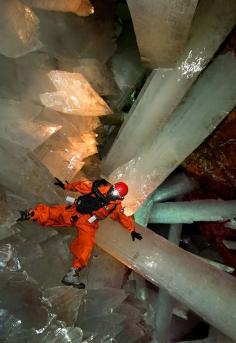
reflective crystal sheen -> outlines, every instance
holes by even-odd
[[[157,204],[153,206],[151,214],[149,220],[150,223],[192,223],[198,221],[207,221],[211,222],[216,221],[224,221],[228,219],[232,219],[236,217],[236,201],[209,200],[198,200],[200,201],[169,202]]]
[[[175,298],[191,310],[202,317],[209,323],[216,327],[232,339],[236,339],[236,328],[232,319],[235,315],[235,288],[235,278],[198,259],[193,255],[174,245],[158,235],[136,224],[136,230],[141,233],[143,237],[143,241],[136,241],[134,245],[130,243],[129,233],[125,230],[117,223],[108,219],[101,224],[97,234],[97,243],[100,247],[131,268],[143,276],[152,283],[163,288]],[[198,285],[192,292],[192,285]],[[224,314],[224,321],[222,321],[222,314]]]
[[[115,170],[109,177],[112,182],[120,180],[127,182],[130,191],[124,203],[129,213],[133,213],[146,198],[149,194],[153,192],[188,155],[208,136],[227,115],[235,105],[235,98],[236,86],[235,82],[236,70],[236,61],[234,55],[230,52],[218,56],[199,78],[192,88],[185,100],[175,111],[172,117],[166,125],[164,129],[160,132],[153,143],[148,146],[136,157]]]

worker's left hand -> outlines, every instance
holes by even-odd
[[[135,241],[135,239],[142,240],[142,235],[139,233],[135,231],[132,231],[131,234],[132,240]]]

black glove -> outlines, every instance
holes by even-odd
[[[135,241],[135,238],[139,240],[142,240],[142,235],[139,233],[135,231],[132,231],[131,234],[132,240]]]
[[[63,182],[56,177],[55,178],[56,182],[54,182],[54,186],[55,185],[63,189],[65,189],[65,186]],[[67,180],[66,183],[68,183]]]

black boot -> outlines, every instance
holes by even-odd
[[[19,211],[20,215],[20,216],[17,220],[17,222],[21,221],[25,221],[30,219],[30,215],[28,210],[23,210],[25,211]]]
[[[79,273],[80,269],[72,268],[68,271],[68,272],[63,278],[61,282],[66,285],[75,287],[76,288],[83,289],[85,288],[85,284],[80,282],[79,277],[80,277]]]

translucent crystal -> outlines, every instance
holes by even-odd
[[[76,174],[84,165],[83,159],[87,156],[87,148],[86,144],[78,142],[77,144],[72,145],[68,139],[63,135],[63,131],[60,131],[52,137],[41,146],[35,151],[36,155],[40,160],[50,171],[54,176],[64,180],[71,180]]]
[[[66,13],[37,10],[37,14],[40,20],[40,37],[44,46],[42,50],[59,60],[63,57],[71,59],[88,58],[93,58],[100,61],[103,64],[107,62],[113,54],[116,48],[116,43],[114,37],[115,33],[114,26],[115,4],[109,0],[104,0],[96,3],[95,13],[87,18],[81,18],[77,16]]]
[[[60,198],[57,194],[53,183],[54,181],[52,176],[48,171],[28,150],[17,144],[1,138],[0,141],[0,162],[1,166],[0,173],[1,184],[14,193],[15,193],[28,201],[29,206],[31,206],[38,201],[45,201],[49,203],[55,203],[60,201]]]
[[[65,70],[71,72],[78,72],[89,82],[96,92],[100,95],[110,95],[116,93],[117,89],[111,70],[108,67],[97,60],[92,58],[82,59],[72,59],[60,58],[58,62],[59,67],[61,70]]]
[[[16,58],[38,49],[42,46],[39,40],[38,35],[38,27],[39,21],[37,17],[32,10],[28,7],[22,4],[22,2],[18,0],[14,0],[8,1],[1,0],[0,4],[1,8],[1,12],[0,25],[1,26],[0,35],[1,44],[0,51],[4,56]]]
[[[48,311],[45,306],[42,299],[42,292],[38,288],[36,284],[25,279],[23,273],[21,277],[18,274],[20,273],[12,273],[6,274],[6,284],[5,282],[4,274],[1,272],[1,279],[5,287],[1,291],[1,307],[8,310],[10,314],[19,319],[22,323],[24,328],[27,329],[31,328],[40,329],[44,327],[48,321]]]
[[[104,101],[93,89],[90,85],[82,75],[78,73],[70,73],[62,71],[52,71],[49,73],[49,77],[53,83],[56,89],[56,92],[48,93],[41,94],[40,98],[43,104],[47,107],[55,109],[55,110],[70,114],[86,116],[99,116],[108,114],[113,113],[109,107]]]
[[[18,121],[20,122],[15,122],[13,127],[12,123],[6,122],[3,121],[0,130],[1,137],[8,139],[21,145],[31,150],[33,150],[43,143],[45,141],[53,134],[59,130],[61,126],[34,121],[27,122],[23,120]]]
[[[50,11],[72,12],[80,16],[87,16],[93,13],[94,13],[94,9],[90,1],[88,0],[69,0],[71,1],[63,0],[27,0],[27,1],[31,6],[42,9]]]
[[[52,110],[45,110],[40,115],[38,119],[49,122],[53,122],[62,127],[60,131],[51,136],[47,141],[35,150],[36,155],[52,173],[54,175],[60,178],[70,180],[75,176],[84,165],[84,161],[87,157],[97,153],[97,148],[96,135],[94,130],[99,124],[98,118],[92,117],[78,117],[60,114]]]

